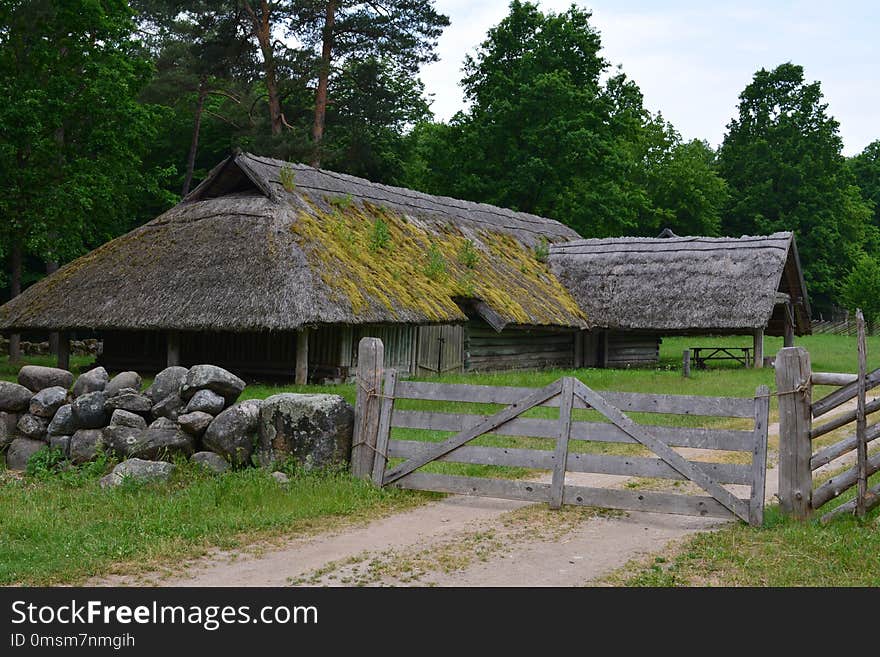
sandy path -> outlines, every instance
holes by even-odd
[[[661,551],[671,541],[722,526],[722,520],[637,512],[625,514],[598,514],[593,510],[566,507],[562,512],[550,512],[545,505],[455,495],[365,525],[295,540],[260,554],[214,552],[170,576],[157,573],[136,577],[112,577],[93,580],[90,585],[251,586],[316,585],[562,586],[587,585],[598,581],[633,558]],[[620,487],[627,478],[603,475],[576,475],[579,486]],[[768,470],[766,499],[771,502],[777,491],[778,475],[775,467]],[[771,435],[778,434],[778,423],[768,427]],[[854,406],[847,403],[840,412]]]

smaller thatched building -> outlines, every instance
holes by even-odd
[[[621,367],[652,364],[658,360],[660,338],[665,335],[748,334],[754,337],[754,362],[759,368],[763,360],[763,335],[785,336],[787,346],[793,343],[794,336],[810,333],[810,307],[794,237],[789,231],[765,236],[747,236],[736,238],[681,237],[586,239],[551,245],[549,261],[553,272],[566,286],[594,325],[594,331],[584,334],[584,366]]]

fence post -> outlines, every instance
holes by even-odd
[[[372,476],[376,444],[378,433],[381,401],[380,393],[383,374],[384,346],[381,340],[377,338],[365,337],[360,340],[358,348],[358,359],[356,381],[356,396],[351,461],[352,474],[356,477],[368,479]]]
[[[812,448],[810,435],[811,427],[811,367],[809,354],[803,347],[790,347],[779,350],[776,359],[776,381],[779,410],[779,481],[778,492],[781,510],[797,519],[807,519],[811,513],[812,473],[810,463]]]
[[[683,368],[682,372],[684,378],[689,378],[691,374],[691,350],[686,348],[683,352]]]

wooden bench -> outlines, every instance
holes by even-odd
[[[733,360],[739,362],[745,367],[750,367],[753,363],[753,347],[691,347],[692,356],[696,367],[700,369],[707,369],[706,362],[710,360]]]

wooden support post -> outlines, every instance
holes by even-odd
[[[57,335],[57,367],[61,369],[70,370],[70,345],[69,334],[65,332],[59,332]]]
[[[603,330],[599,339],[601,340],[601,359],[599,365],[603,369],[608,367],[609,356],[608,352],[609,346],[609,330]]]
[[[22,362],[21,345],[20,347],[21,339],[21,335],[18,333],[14,333],[9,336],[8,351],[9,349],[9,362],[12,364],[18,364]]]
[[[358,360],[356,384],[356,399],[351,462],[352,474],[357,477],[368,479],[372,477],[382,402],[380,394],[383,375],[384,346],[381,340],[377,338],[365,337],[360,340],[358,348]]]
[[[166,336],[167,349],[166,360],[166,366],[168,367],[180,365],[181,361],[180,354],[180,336],[178,331],[169,331]]]
[[[559,432],[554,453],[554,464],[550,492],[550,500],[549,505],[551,509],[560,509],[563,501],[564,486],[572,419],[572,411],[574,396],[574,379],[566,376],[563,380],[560,402],[559,420],[558,422]]]
[[[790,301],[785,303],[784,324],[784,347],[794,347],[794,327],[795,329],[794,309],[792,304]]]
[[[584,331],[576,331],[573,336],[574,340],[573,363],[573,369],[581,369],[584,365]]]
[[[866,381],[867,371],[866,336],[865,321],[861,309],[856,310],[856,321],[858,337],[858,381],[856,431],[856,437],[858,481],[858,486],[856,502],[856,516],[864,517],[866,510],[866,499],[868,491],[867,484],[868,476],[867,472],[868,464],[866,430]]]
[[[295,382],[296,385],[306,385],[308,381],[308,362],[309,340],[309,328],[303,327],[297,331],[296,359]]]
[[[812,476],[811,465],[812,447],[810,434],[811,426],[811,369],[809,353],[801,347],[781,348],[776,357],[776,381],[779,410],[779,481],[778,492],[781,510],[797,519],[807,519],[811,512]]]
[[[753,339],[753,356],[754,360],[753,365],[754,368],[763,368],[764,348],[764,328],[759,328],[754,330]]]
[[[690,349],[685,349],[683,352],[683,375],[685,378],[689,378],[691,374],[691,353]]]

